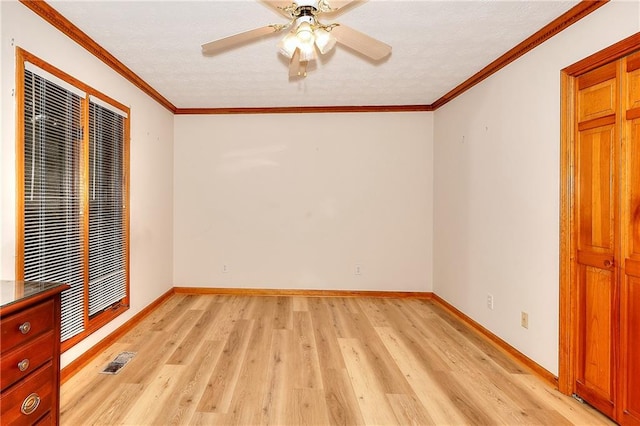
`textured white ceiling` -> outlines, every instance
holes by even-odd
[[[393,49],[391,56],[381,63],[374,63],[339,45],[330,53],[322,57],[305,79],[289,80],[287,59],[276,53],[280,34],[210,57],[202,56],[200,47],[203,43],[272,23],[286,23],[286,19],[256,0],[212,1],[71,1],[50,0],[51,5],[142,78],[178,108],[221,108],[244,107],[399,105],[430,104],[507,51],[579,2],[575,0],[463,1],[407,1],[371,0],[340,15],[334,21],[343,23],[391,45]]]

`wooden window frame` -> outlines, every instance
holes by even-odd
[[[16,47],[16,210],[16,280],[24,280],[24,250],[25,246],[24,233],[24,135],[24,87],[25,63],[28,62],[82,91],[87,95],[82,103],[83,115],[83,165],[80,170],[81,178],[81,193],[84,215],[80,218],[83,224],[84,268],[84,331],[62,342],[61,348],[63,352],[72,347],[129,309],[130,301],[130,192],[129,187],[130,165],[130,111],[128,107],[57,68],[23,49]],[[123,188],[125,211],[123,215],[124,247],[126,275],[126,295],[120,303],[89,318],[89,284],[88,280],[89,252],[88,248],[89,218],[88,212],[89,192],[89,175],[88,168],[89,148],[89,103],[92,96],[124,112],[127,116],[124,121]]]

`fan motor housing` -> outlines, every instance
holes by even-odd
[[[298,7],[295,12],[296,17],[311,16],[315,16],[317,12],[317,9],[313,6],[298,6]]]

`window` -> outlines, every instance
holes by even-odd
[[[62,313],[61,336],[65,350],[128,308],[129,297],[128,270],[128,109],[19,48],[18,93],[19,116],[18,149],[18,206],[17,271],[18,279],[62,282],[69,284],[71,288],[62,294]]]
[[[124,212],[125,208],[123,191],[124,185],[123,160],[124,130],[125,121],[124,117],[90,101],[89,106],[89,282],[89,316],[95,315],[126,297],[126,280]]]

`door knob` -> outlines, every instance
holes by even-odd
[[[609,268],[613,266],[614,265],[614,261],[609,259],[605,259],[607,260],[604,260],[604,266],[607,268]]]

